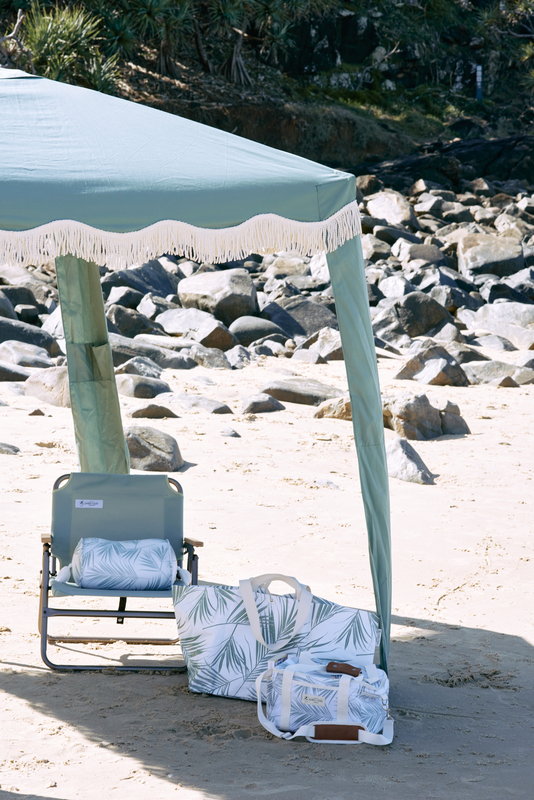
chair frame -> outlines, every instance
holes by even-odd
[[[149,665],[145,666],[73,665],[62,665],[53,663],[48,656],[47,645],[59,642],[67,642],[72,644],[109,643],[172,645],[177,644],[180,639],[130,637],[126,636],[116,637],[88,637],[68,635],[48,635],[48,620],[53,617],[116,618],[118,624],[123,624],[124,619],[175,619],[174,612],[126,610],[127,596],[120,596],[118,610],[88,610],[54,607],[49,605],[50,580],[57,575],[57,560],[52,554],[52,533],[42,533],[41,538],[43,549],[40,590],[39,619],[38,627],[41,639],[41,656],[43,661],[50,669],[73,672],[113,670],[127,672],[158,671],[186,671],[185,665],[165,666]],[[204,542],[187,537],[183,537],[184,556],[187,553],[187,569],[192,575],[192,584],[198,585],[198,556],[194,549],[202,547]],[[58,489],[64,481],[70,479],[70,473],[58,477],[53,486],[53,490]],[[167,476],[167,481],[183,496],[183,489],[177,481]],[[178,566],[182,566],[183,559],[178,559]]]

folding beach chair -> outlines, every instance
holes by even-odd
[[[73,582],[61,583],[56,578],[59,568],[71,564],[74,550],[80,539],[95,537],[118,541],[148,539],[169,539],[181,568],[183,558],[187,554],[187,569],[191,572],[193,584],[198,584],[198,558],[194,548],[203,546],[202,542],[183,537],[183,492],[179,483],[166,475],[127,475],[79,473],[58,477],[53,488],[52,520],[51,533],[42,535],[43,559],[39,617],[39,629],[41,636],[41,653],[44,663],[52,669],[73,670],[103,670],[105,666],[54,665],[47,655],[47,645],[52,642],[87,643],[108,643],[120,641],[132,644],[176,644],[178,639],[133,638],[126,636],[107,637],[61,636],[48,634],[48,621],[52,616],[79,617],[116,618],[118,625],[131,618],[174,619],[172,607],[172,589],[161,591],[141,591],[85,589],[79,587]],[[119,598],[118,610],[97,610],[89,608],[50,607],[49,602],[50,591],[52,597],[97,598]],[[127,598],[169,599],[170,611],[126,610]],[[121,670],[134,671],[146,669],[176,669],[183,664],[172,666],[119,666],[114,668]]]

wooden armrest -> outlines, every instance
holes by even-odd
[[[41,533],[41,543],[44,544],[51,544],[52,542],[52,537],[50,533]]]
[[[199,548],[204,546],[204,544],[202,541],[198,540],[188,537],[184,537],[184,543],[190,545],[194,547],[199,547]]]

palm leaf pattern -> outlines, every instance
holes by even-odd
[[[159,591],[170,589],[176,578],[177,570],[176,556],[168,540],[152,539],[125,541],[114,541],[98,538],[84,538],[79,541],[73,554],[72,563],[72,572],[75,583],[83,588],[140,591]]]
[[[352,662],[357,664],[372,663],[378,628],[378,619],[375,613],[342,607],[314,596],[310,615],[302,630],[279,651],[268,649],[255,640],[238,587],[225,586],[173,586],[173,600],[181,644],[188,667],[190,690],[256,700],[255,679],[267,669],[268,662],[281,652],[297,657],[301,651],[310,651],[313,657]],[[263,638],[268,644],[273,645],[291,636],[294,627],[298,604],[293,594],[272,596],[259,589],[255,594]]]

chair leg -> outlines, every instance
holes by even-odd
[[[198,555],[194,554],[192,558],[191,570],[192,578],[192,585],[198,585],[198,562],[199,560]]]
[[[118,610],[123,612],[126,608],[127,597],[120,597]],[[117,621],[116,619],[117,624],[124,624],[124,617],[117,617]]]

